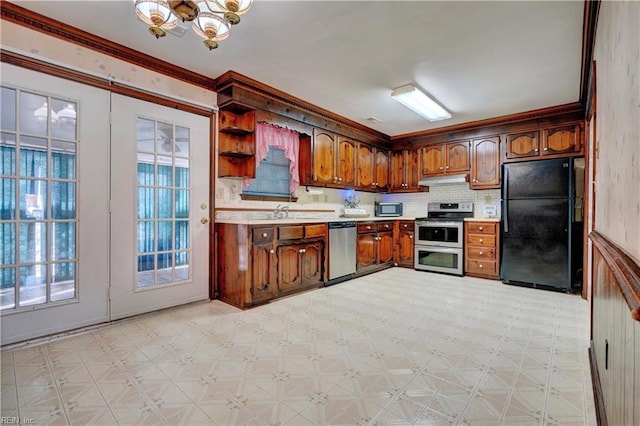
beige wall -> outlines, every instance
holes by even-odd
[[[7,48],[21,52],[27,55],[62,64],[96,75],[115,78],[115,80],[144,88],[155,93],[168,95],[210,106],[216,105],[217,100],[215,92],[183,82],[129,63],[47,35],[7,21],[2,21],[0,28],[0,40],[3,48]]]
[[[598,19],[594,57],[597,62],[596,74],[597,78],[596,136],[597,150],[595,228],[640,261],[640,29],[640,2],[602,2]]]

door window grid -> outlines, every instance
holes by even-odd
[[[0,309],[4,313],[14,312],[26,307],[30,309],[47,306],[53,303],[77,300],[77,245],[76,226],[77,220],[77,127],[76,102],[4,86],[1,89],[0,150],[0,286]]]
[[[137,267],[136,289],[145,289],[189,281],[191,277],[190,270],[191,247],[190,238],[190,175],[189,164],[190,132],[188,128],[144,118],[137,118],[137,143],[138,149],[137,172],[137,224],[136,229]]]

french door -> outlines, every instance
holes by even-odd
[[[110,306],[111,318],[116,319],[192,301],[208,298],[209,170],[209,118],[200,116],[122,96],[113,93],[111,103],[112,112],[111,215],[111,275]]]
[[[109,172],[109,92],[3,63],[1,67],[2,79],[0,153],[0,305],[2,345],[109,320],[107,297],[109,287],[108,266],[109,221],[108,210]]]

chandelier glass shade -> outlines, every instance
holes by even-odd
[[[204,39],[204,44],[210,51],[218,47],[218,41],[228,38],[231,26],[240,23],[240,16],[247,12],[254,0],[202,0],[198,1],[188,0],[135,0],[135,12],[139,19],[149,26],[149,32],[157,38],[165,37],[166,31],[176,27],[179,19],[183,22],[191,22],[193,31]]]

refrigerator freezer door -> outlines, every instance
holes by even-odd
[[[544,198],[560,198],[573,197],[573,186],[572,182],[573,170],[572,158],[561,158],[556,159],[505,164],[503,174],[504,178],[503,193],[503,199]]]
[[[502,232],[502,258],[500,272],[500,278],[505,282],[514,282],[548,286],[567,291],[571,290],[570,253],[570,206],[573,199],[551,199],[517,200],[508,200],[506,208],[507,217],[503,218],[509,222],[508,232]]]

